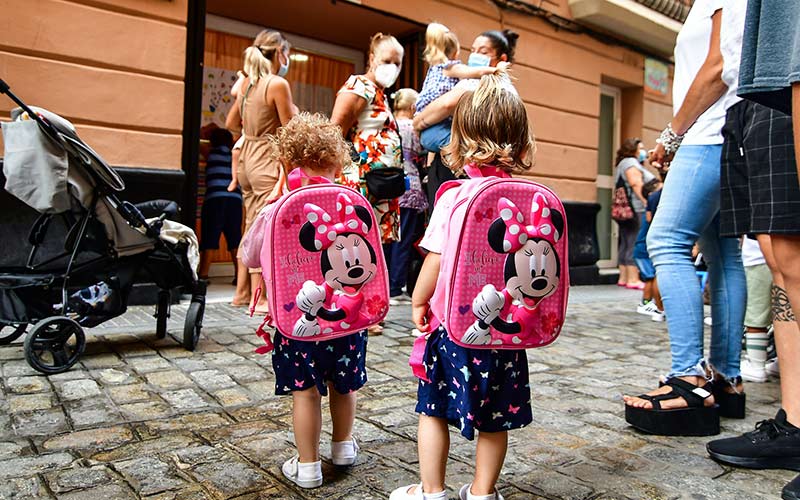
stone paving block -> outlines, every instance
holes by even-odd
[[[68,424],[61,408],[55,408],[48,410],[41,410],[32,412],[13,415],[12,420],[14,429],[17,435],[22,436],[29,436],[52,435],[60,433],[69,430]]]
[[[120,405],[119,408],[122,414],[126,417],[128,421],[143,421],[162,418],[172,415],[173,411],[165,404],[158,401],[143,402]]]
[[[111,387],[106,389],[109,396],[116,404],[122,404],[149,400],[153,395],[145,389],[148,387],[143,383],[139,383],[137,384],[126,385]]]
[[[205,400],[193,389],[184,389],[175,391],[165,392],[160,395],[165,400],[175,409],[179,411],[188,410],[194,410],[211,406],[211,404]]]
[[[29,477],[25,478],[16,478],[0,482],[0,499],[7,499],[22,500],[48,498],[49,496],[43,484],[38,477]]]
[[[16,394],[29,394],[33,393],[46,392],[50,391],[50,385],[46,377],[42,376],[25,376],[23,377],[9,377],[5,379],[5,385],[9,392]]]
[[[115,346],[116,352],[122,357],[127,360],[131,358],[147,356],[152,356],[156,354],[156,350],[155,350],[143,342],[135,342]]]
[[[94,380],[88,379],[82,379],[63,382],[57,386],[57,391],[61,399],[66,401],[70,401],[88,398],[94,398],[102,394],[99,386]]]
[[[204,370],[192,372],[190,374],[191,378],[202,388],[207,391],[212,391],[236,386],[236,382],[228,375],[219,370],[211,369],[213,370]]]
[[[267,477],[260,471],[244,463],[236,461],[226,461],[206,464],[201,464],[192,469],[191,474],[204,486],[215,495],[223,499],[228,499],[267,488],[273,485],[273,480]]]
[[[284,417],[291,414],[292,409],[291,398],[282,397],[284,398],[273,398],[266,403],[254,406],[249,406],[237,408],[232,408],[227,410],[230,415],[236,420],[240,422],[247,422],[257,420],[264,420],[271,417],[276,418]]]
[[[8,396],[8,402],[10,413],[30,412],[29,411],[49,409],[53,407],[53,396],[49,393],[43,393],[41,394],[35,394],[15,396]]]
[[[173,360],[172,359],[172,363],[181,370],[185,372],[191,372],[205,370],[209,368],[209,366],[204,360],[197,357],[187,357],[185,358],[177,358]]]
[[[230,420],[226,415],[217,413],[197,413],[185,415],[175,418],[150,421],[144,424],[148,434],[156,436],[167,432],[184,431],[199,431],[232,424]]]
[[[173,368],[169,361],[160,356],[155,355],[153,356],[147,356],[130,358],[127,361],[128,366],[132,367],[137,373],[142,374]]]
[[[243,384],[250,382],[261,381],[271,376],[271,372],[267,371],[255,363],[248,363],[246,364],[234,365],[221,368],[238,382]]]
[[[113,450],[101,452],[92,456],[92,460],[103,462],[111,462],[134,459],[148,456],[171,452],[188,447],[195,446],[199,443],[196,438],[187,434],[173,434],[143,441],[130,443],[123,445]]]
[[[92,372],[92,376],[97,380],[104,385],[119,385],[130,384],[137,381],[135,377],[124,371],[113,368],[97,370]]]
[[[36,376],[40,374],[34,369],[23,359],[21,360],[15,360],[4,362],[2,365],[2,373],[4,378],[26,376]]]
[[[111,482],[113,475],[106,466],[96,466],[94,467],[79,467],[62,471],[61,472],[48,474],[48,483],[51,490],[58,494],[81,489],[79,490],[90,488]]]
[[[101,499],[106,500],[125,500],[137,498],[133,492],[126,486],[119,483],[112,483],[84,490],[80,490],[72,492],[59,496],[59,500],[97,500]]]
[[[279,424],[270,420],[264,420],[260,421],[248,422],[234,424],[218,428],[210,429],[200,432],[199,435],[211,443],[234,442],[247,438],[263,434],[268,435],[274,432],[288,430]]]
[[[119,422],[123,419],[118,411],[109,402],[99,399],[95,400],[84,400],[79,404],[70,404],[66,405],[66,410],[70,420],[75,429],[80,429]]]
[[[4,459],[17,457],[20,456],[27,447],[27,443],[23,444],[18,443],[8,441],[10,442],[0,442],[0,460]]]
[[[220,352],[213,352],[209,354],[204,354],[203,359],[209,364],[219,366],[229,366],[237,364],[243,364],[247,363],[247,359],[242,356],[229,352],[224,351]]]
[[[126,364],[114,353],[104,352],[99,354],[87,355],[83,355],[80,360],[80,362],[85,368],[90,369],[111,368],[124,366]]]
[[[177,464],[180,469],[187,469],[197,465],[202,464],[220,461],[227,456],[229,456],[229,452],[217,447],[203,445],[179,450],[175,454]]]
[[[49,451],[90,450],[97,451],[102,450],[111,449],[134,440],[134,436],[132,432],[129,428],[120,426],[80,431],[60,435],[46,440],[42,445],[43,449]]]
[[[64,468],[70,465],[74,460],[73,456],[68,453],[55,453],[43,455],[12,458],[0,461],[0,479],[4,479],[18,477],[28,477],[34,474],[44,473]]]
[[[154,387],[162,389],[175,389],[193,386],[192,380],[178,370],[168,370],[166,371],[162,371],[149,373],[145,376],[147,383]]]
[[[214,392],[212,394],[222,406],[229,407],[245,405],[254,401],[252,395],[243,389],[236,387],[235,388],[225,389]]]
[[[180,358],[189,358],[195,355],[194,353],[185,349],[181,346],[172,346],[168,347],[159,348],[157,352],[162,356],[168,360],[172,360]]]
[[[126,461],[115,463],[116,470],[120,472],[139,495],[144,496],[152,495],[166,491],[180,489],[188,485],[182,478],[176,476],[170,465],[154,457],[144,457]]]

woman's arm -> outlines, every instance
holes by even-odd
[[[356,123],[359,116],[366,106],[367,102],[364,98],[356,94],[348,92],[342,92],[337,96],[331,116],[331,122],[339,125],[345,138],[348,132]]]
[[[800,82],[795,82],[792,86],[792,111],[795,118],[793,121],[793,130],[795,149],[796,161],[796,165],[798,173],[798,177],[800,180]]]
[[[710,44],[706,58],[693,81],[680,108],[671,121],[673,131],[678,135],[684,135],[701,115],[724,95],[727,90],[727,86],[722,80],[723,60],[720,47],[720,34],[722,14],[722,9],[718,9],[712,16],[712,30]],[[651,156],[651,161],[662,164],[665,154],[663,146],[658,143]]]
[[[414,118],[414,128],[419,131],[423,130],[439,122],[452,115],[459,100],[466,90],[457,87],[449,91],[432,102],[421,112],[416,114]]]
[[[423,264],[413,292],[412,301],[412,319],[417,329],[421,332],[428,332],[430,329],[427,316],[430,307],[429,302],[434,292],[439,274],[441,254],[431,252],[426,257]]]
[[[276,108],[282,126],[286,125],[297,112],[292,100],[291,89],[288,82],[284,79],[279,77],[273,77],[273,80],[268,87],[266,99],[268,103],[272,102]]]
[[[226,118],[225,127],[235,135],[240,134],[242,130],[242,119],[240,110],[243,96],[239,94],[229,112]]]
[[[643,181],[643,175],[638,169],[634,167],[629,167],[624,173],[628,184],[637,197],[646,205],[647,201],[644,197],[642,193]]]

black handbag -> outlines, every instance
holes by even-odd
[[[403,169],[398,167],[387,167],[370,170],[364,174],[368,194],[376,199],[383,200],[387,200],[398,198],[404,194],[406,190],[405,173]]]

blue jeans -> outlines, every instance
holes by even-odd
[[[402,288],[406,285],[410,253],[413,249],[414,237],[418,223],[420,219],[420,212],[414,209],[401,207],[400,222],[400,233],[401,237],[400,241],[384,245],[384,254],[386,258],[389,273],[390,297],[398,296],[403,294]]]
[[[697,241],[709,268],[712,304],[712,330],[709,361],[716,371],[730,380],[740,374],[741,342],[746,299],[746,282],[737,238],[723,238],[719,237],[720,169],[721,145],[697,146],[686,145],[679,149],[671,165],[658,208],[647,236],[647,248],[655,266],[669,329],[672,359],[671,376],[705,375],[701,363],[704,357],[703,299],[691,255],[693,244]]]
[[[449,144],[451,136],[451,130],[452,120],[446,119],[420,132],[420,143],[426,150],[435,153],[439,153],[440,149]]]

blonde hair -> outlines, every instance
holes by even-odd
[[[341,128],[332,122],[324,115],[316,113],[301,112],[293,117],[285,126],[279,128],[276,133],[270,137],[272,156],[282,163],[287,173],[298,167],[303,167],[318,173],[325,173],[333,166],[342,167],[351,161],[348,147],[342,136]]]
[[[394,36],[385,34],[378,32],[373,35],[370,39],[369,54],[377,55],[378,51],[388,44],[392,45],[399,53],[402,59],[404,52],[404,48]]]
[[[409,110],[414,111],[416,102],[419,94],[414,89],[408,88],[404,88],[396,91],[392,98],[394,99],[393,108],[394,112],[402,110]]]
[[[263,30],[256,37],[252,46],[246,48],[244,54],[244,73],[249,76],[252,82],[257,82],[259,78],[266,77],[274,73],[272,66],[273,61],[279,50],[282,51],[288,49],[290,45],[280,32],[269,30]]]
[[[425,36],[426,46],[423,55],[426,62],[431,66],[441,64],[451,59],[455,58],[459,48],[459,42],[455,34],[445,26],[439,23],[430,23],[427,28]]]
[[[444,160],[456,174],[461,174],[465,165],[472,163],[478,165],[493,165],[511,174],[520,174],[532,167],[535,150],[535,142],[530,130],[527,114],[523,101],[514,90],[506,73],[500,72],[496,74],[486,75],[481,78],[478,88],[473,92],[466,92],[459,100],[454,111],[450,144],[442,150]]]

